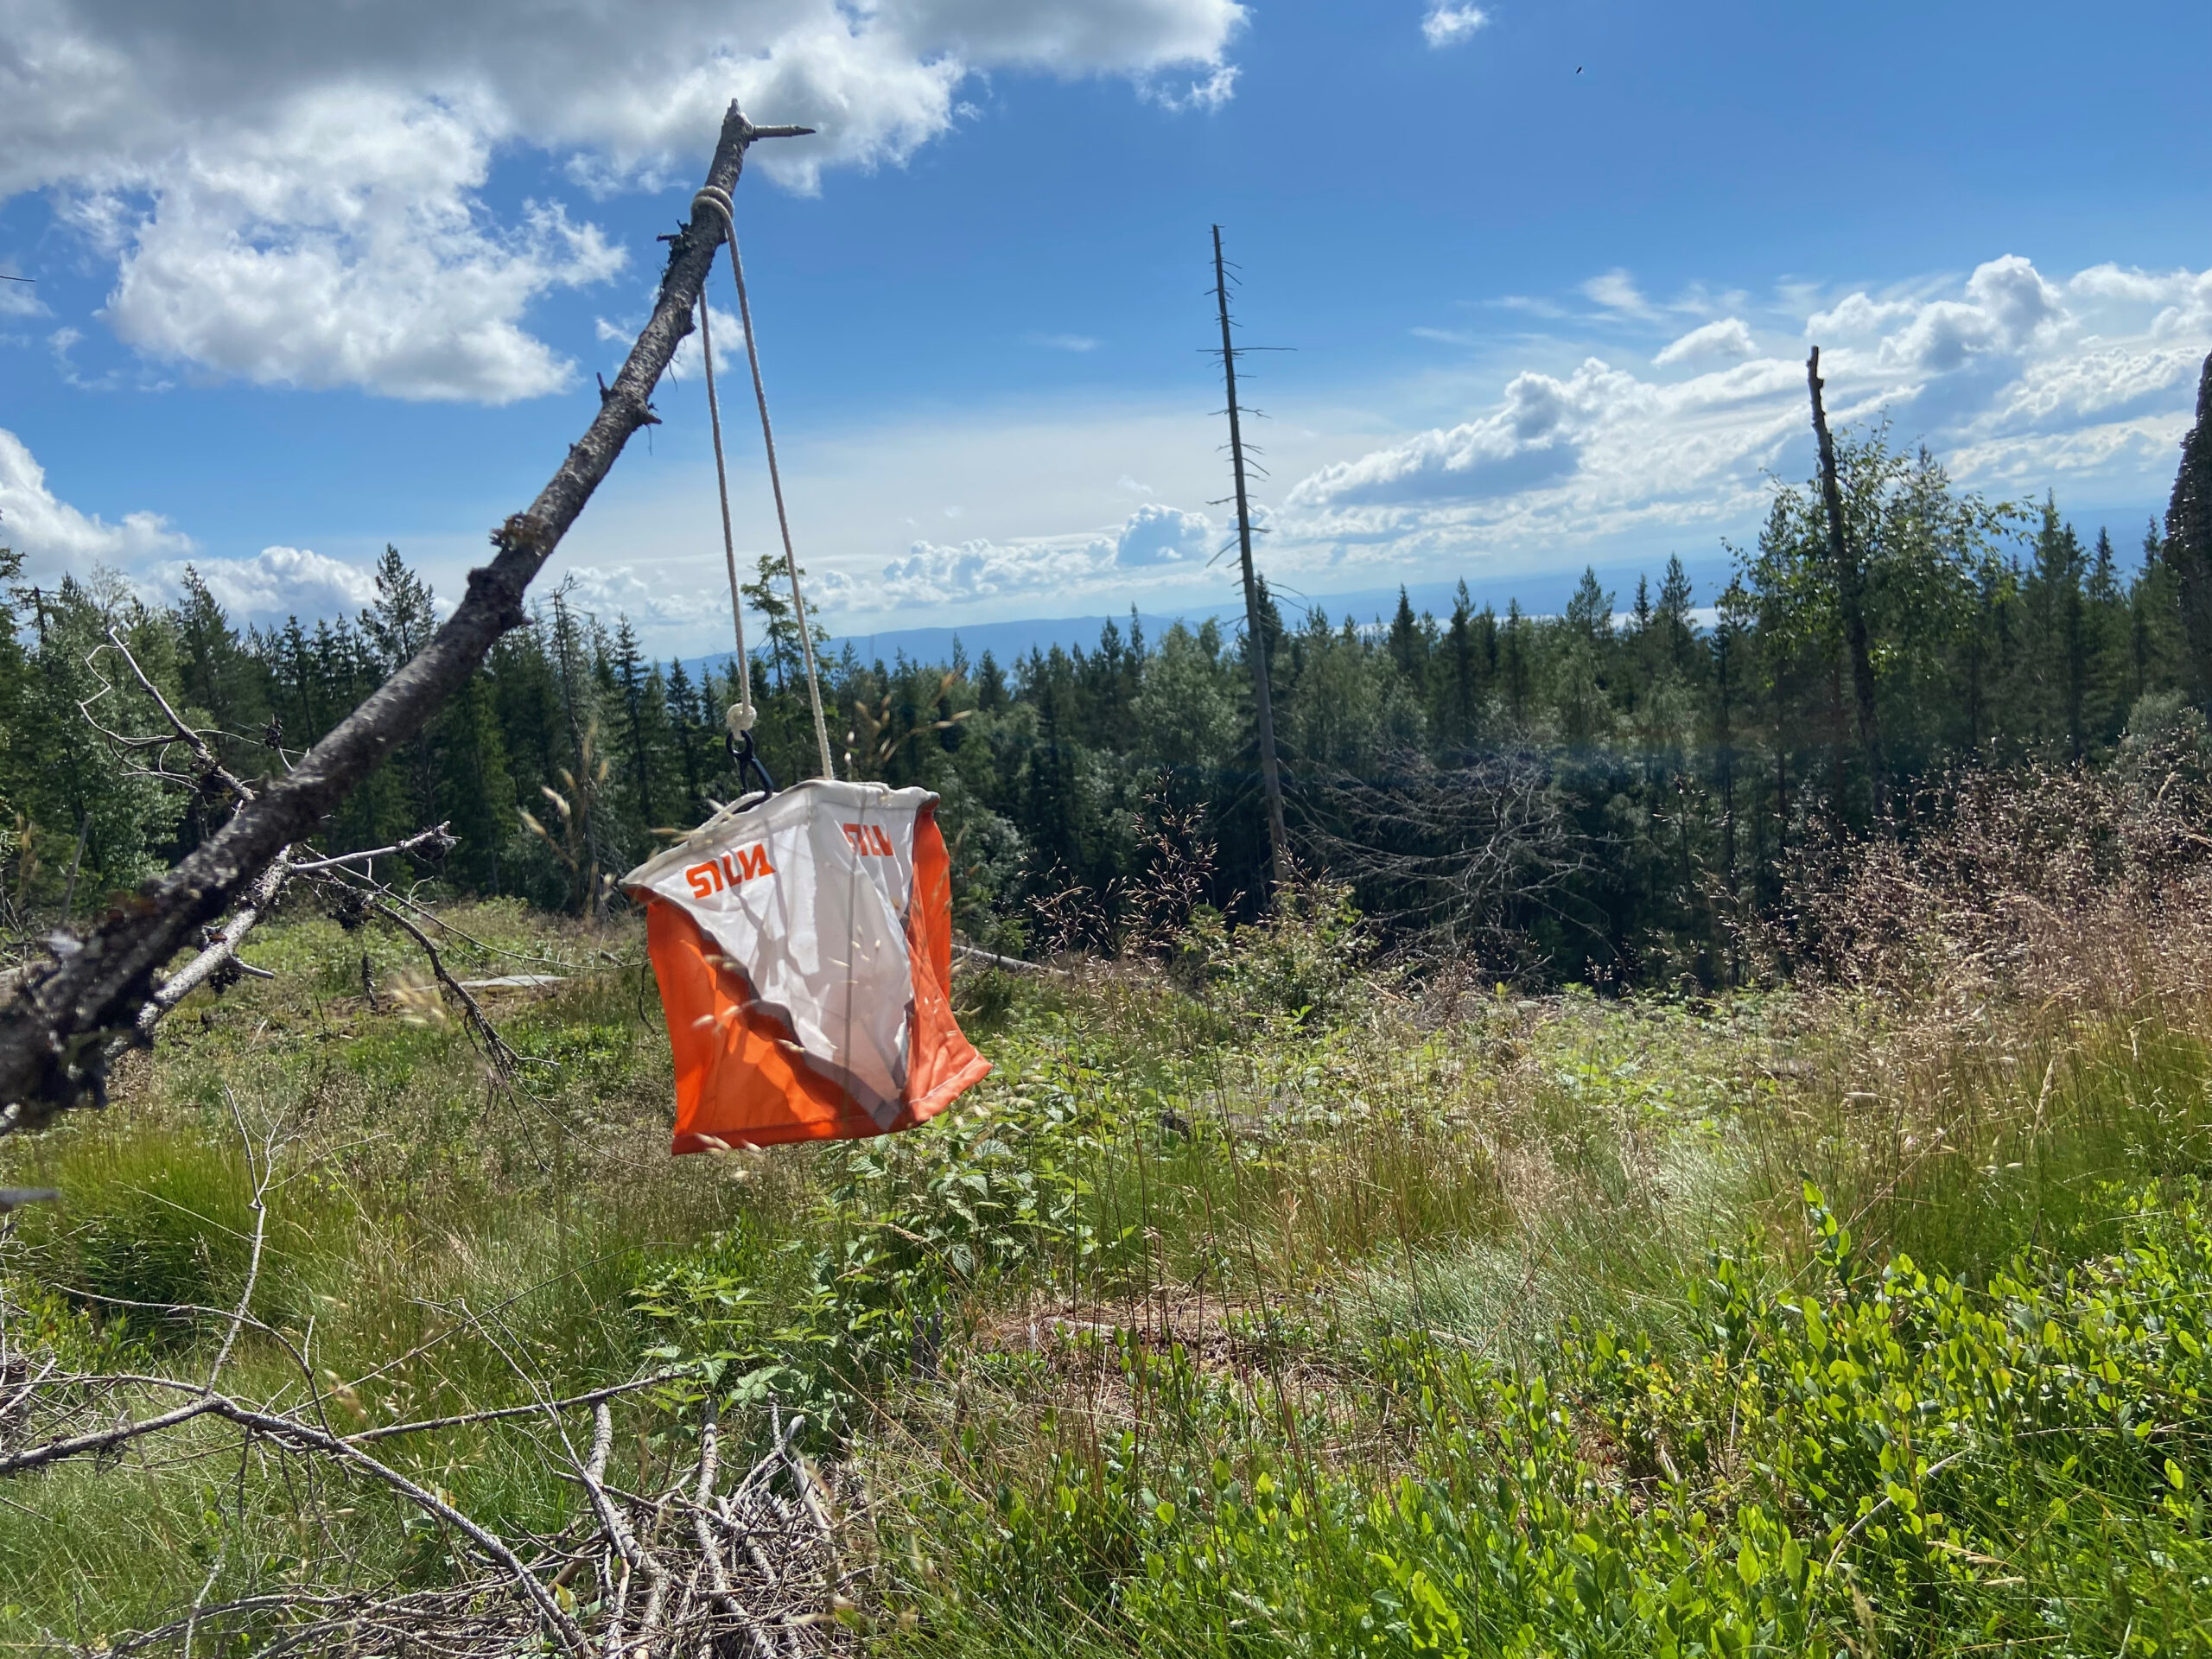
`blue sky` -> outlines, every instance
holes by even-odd
[[[672,1],[647,32],[616,5],[395,0],[365,18],[266,4],[153,9],[140,0],[0,0],[0,269],[38,282],[0,286],[0,532],[42,574],[104,565],[156,594],[191,560],[245,619],[353,606],[386,540],[454,594],[490,525],[526,502],[590,412],[592,373],[618,363],[731,93],[760,120],[813,120],[823,135],[758,153],[739,211],[801,554],[830,624],[855,631],[1219,602],[1226,486],[1208,343],[1207,226],[1226,226],[1248,340],[1296,348],[1251,364],[1268,466],[1263,561],[1287,590],[1317,596],[1459,578],[1554,591],[1562,572],[1685,560],[1708,578],[1756,524],[1768,477],[1807,468],[1802,359],[1821,342],[1837,409],[1933,443],[1974,488],[2042,493],[2133,547],[2165,495],[2212,327],[2212,181],[2193,69],[2212,49],[2212,7],[2004,5],[1235,4],[1230,0]],[[631,613],[665,652],[718,650],[727,622],[701,385],[690,362],[559,560],[589,602]],[[772,545],[765,481],[742,405],[732,409],[741,545]]]

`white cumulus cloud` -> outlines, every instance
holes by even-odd
[[[573,608],[609,620],[623,615],[640,625],[664,626],[693,626],[708,618],[716,622],[725,644],[729,640],[730,602],[726,582],[712,579],[676,585],[664,578],[650,581],[631,564],[601,567],[584,564],[569,566],[562,575],[562,586]],[[823,586],[819,578],[810,580],[810,591]]]
[[[192,543],[158,514],[143,511],[128,513],[117,524],[87,514],[56,497],[47,483],[44,469],[15,433],[0,429],[0,543],[23,556],[33,571],[53,568],[84,569],[93,562],[124,565],[147,558],[189,551]]]
[[[1656,366],[1668,366],[1685,363],[1745,359],[1756,355],[1758,350],[1749,328],[1740,319],[1730,317],[1703,325],[1671,341],[1651,359]]]
[[[1440,48],[1463,41],[1486,26],[1490,20],[1487,14],[1478,6],[1440,0],[1427,13],[1421,22],[1424,38],[1432,48]]]
[[[917,540],[904,556],[890,560],[883,569],[878,598],[888,607],[985,601],[1013,597],[1083,591],[1112,563],[1116,545],[1109,537],[1045,538],[1007,544],[978,538],[952,546]]]
[[[887,608],[982,603],[1026,597],[1065,599],[1122,591],[1133,579],[1152,583],[1201,578],[1219,544],[1220,532],[1206,515],[1148,501],[1114,530],[1008,542],[977,538],[952,545],[918,541],[884,566],[879,583],[867,593],[849,582],[821,601],[824,609],[867,602]]]
[[[372,570],[303,549],[272,545],[250,559],[197,558],[190,561],[166,561],[149,569],[150,585],[158,596],[170,598],[181,589],[188,569],[193,570],[235,623],[271,625],[296,615],[306,620],[346,616],[358,612],[375,599],[375,581]]]
[[[1313,560],[1401,562],[1458,550],[1592,541],[1656,525],[1724,525],[1757,510],[1770,470],[1806,465],[1809,428],[1802,362],[1762,354],[1750,322],[1732,314],[1657,345],[1654,366],[1701,370],[1678,382],[1651,380],[1591,356],[1566,376],[1530,370],[1508,378],[1496,404],[1455,425],[1421,431],[1313,472],[1287,493],[1281,544]],[[2091,487],[2161,500],[2171,482],[2174,442],[2190,422],[2196,378],[2212,341],[2212,271],[2149,272],[2103,264],[2061,279],[2010,253],[1947,281],[1922,280],[1886,293],[1785,290],[1760,316],[1762,327],[1821,343],[1831,416],[1845,422],[1889,416],[1904,441],[1926,439],[1963,481],[1997,493]],[[1692,302],[1651,302],[1622,270],[1584,284],[1616,328],[1635,320],[1652,330]]]
[[[1591,357],[1566,380],[1532,372],[1516,376],[1506,386],[1502,408],[1471,422],[1418,435],[1406,442],[1320,470],[1297,486],[1287,499],[1290,506],[1369,506],[1459,497],[1472,499],[1516,493],[1574,474],[1583,464],[1585,447],[1625,404],[1635,402],[1641,385],[1632,377]]]
[[[1124,524],[1116,540],[1116,562],[1123,566],[1152,566],[1172,565],[1192,560],[1205,562],[1216,551],[1216,530],[1207,516],[1149,502],[1139,507]]]
[[[819,137],[761,146],[752,164],[791,188],[813,189],[826,167],[896,162],[951,124],[962,83],[995,67],[1127,77],[1155,100],[1181,108],[1218,105],[1234,89],[1226,50],[1245,13],[1233,0],[665,0],[647,16],[617,0],[576,0],[551,12],[521,0],[398,0],[372,7],[147,5],[141,0],[0,0],[0,200],[40,190],[118,272],[107,315],[119,336],[147,353],[266,385],[353,385],[397,397],[508,401],[560,387],[575,368],[528,332],[530,306],[550,289],[604,280],[624,263],[594,227],[546,200],[502,220],[483,195],[495,159],[518,149],[540,152],[593,194],[656,185],[696,170],[733,95],[757,118],[816,125]]]

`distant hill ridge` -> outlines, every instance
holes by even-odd
[[[861,662],[892,662],[901,652],[911,662],[949,662],[956,639],[972,662],[988,652],[1006,666],[1037,650],[1094,648],[1109,620],[1127,634],[1129,619],[1127,610],[1118,613],[1015,620],[963,625],[836,633],[829,648],[834,657],[849,644]],[[1582,566],[1525,572],[1466,584],[1477,608],[1490,604],[1502,613],[1513,599],[1532,616],[1558,613],[1581,577]],[[1397,604],[1399,588],[1390,587],[1304,596],[1278,588],[1274,596],[1287,621],[1294,625],[1315,606],[1337,622],[1348,614],[1358,622],[1388,621]],[[1138,612],[1147,640],[1156,642],[1178,620],[1194,628],[1210,618],[1220,619],[1226,632],[1242,624],[1241,598],[1166,613]],[[1598,568],[1599,579],[1615,593],[1617,611],[1629,608],[1638,575],[1649,575],[1655,586],[1666,561],[1662,558]],[[1406,590],[1415,610],[1446,617],[1454,600],[1457,581],[1409,583]],[[1726,563],[1717,556],[1688,565],[1701,605],[1709,604],[1726,580]],[[719,653],[698,660],[719,668],[728,654]]]

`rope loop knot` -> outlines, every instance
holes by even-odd
[[[695,193],[691,205],[695,218],[702,205],[714,208],[721,217],[727,234],[734,240],[734,201],[728,193],[717,186],[708,185]]]

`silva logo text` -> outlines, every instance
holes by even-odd
[[[846,838],[861,856],[893,857],[893,849],[880,826],[849,823],[841,826]]]
[[[687,868],[683,874],[696,897],[702,899],[756,877],[774,874],[765,842],[723,855],[718,859]]]

